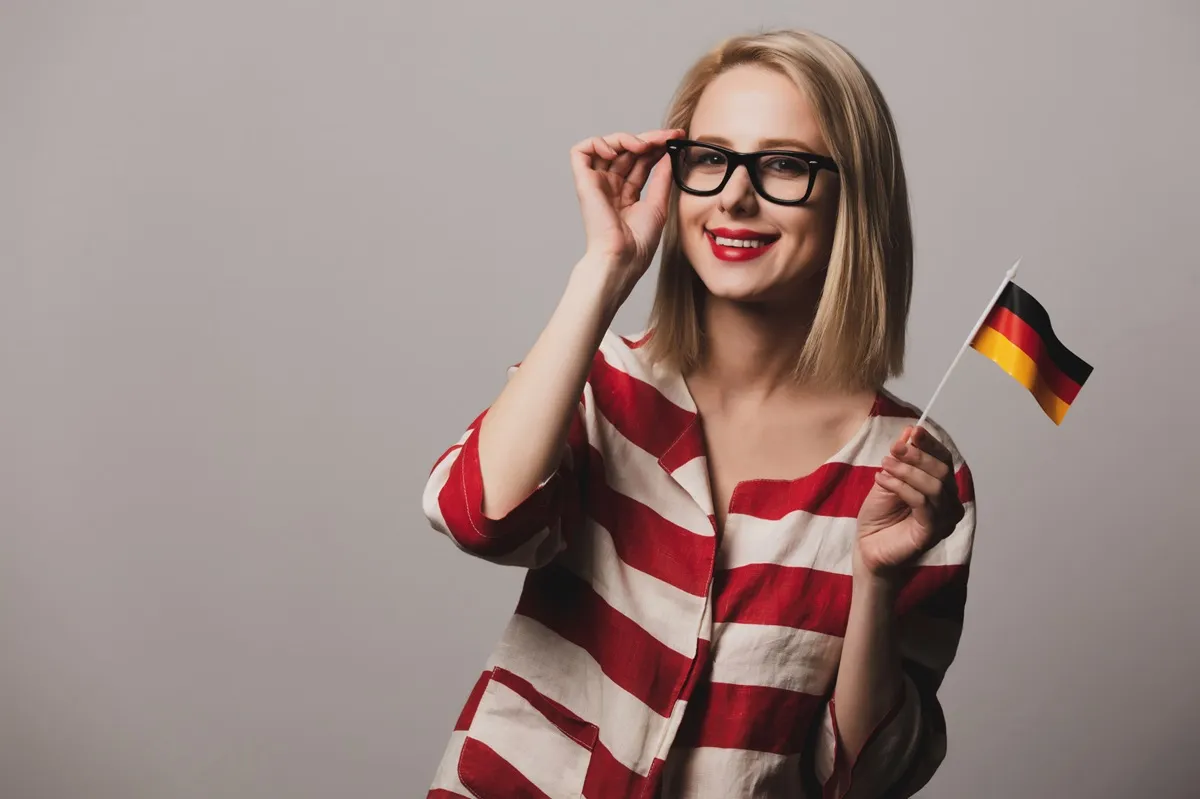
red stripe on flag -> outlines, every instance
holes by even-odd
[[[792,512],[803,511],[817,515],[836,517],[855,517],[874,483],[874,475],[879,469],[874,466],[855,466],[845,463],[835,462],[824,464],[805,477],[794,480],[750,480],[738,484],[731,499],[729,512],[750,515],[762,519],[777,520]]]
[[[463,785],[478,796],[512,797],[522,799],[551,799],[546,794],[486,744],[469,737],[465,740],[458,768],[459,778]]]
[[[992,328],[1026,353],[1037,366],[1039,379],[1057,396],[1069,405],[1073,402],[1080,390],[1080,385],[1061,370],[1048,351],[1040,335],[1026,322],[1008,309],[998,305],[990,312],[986,325]]]
[[[588,472],[587,489],[589,496],[588,508],[591,516],[611,534],[619,557],[624,563],[695,596],[703,596],[707,594],[708,578],[715,555],[716,537],[698,535],[665,519],[651,508],[612,489],[607,482],[604,458],[599,451],[592,447]]]
[[[811,723],[824,701],[822,697],[770,687],[705,682],[699,686],[696,693],[689,701],[677,738],[677,745],[690,748],[703,747],[728,748],[788,755],[803,751]]]
[[[607,604],[589,584],[564,568],[552,564],[543,568],[528,572],[516,612],[542,624],[562,637],[587,651],[597,662],[604,674],[662,716],[668,717],[689,670],[691,659],[669,648],[632,620]]]
[[[471,797],[467,797],[444,789],[433,789],[426,795],[426,799],[471,799]]]
[[[847,624],[852,591],[851,576],[801,567],[793,567],[770,564],[753,564],[717,572],[714,578],[714,621],[721,623],[731,622],[776,625],[844,637]]]

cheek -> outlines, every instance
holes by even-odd
[[[696,263],[697,258],[703,254],[703,246],[702,231],[708,210],[703,198],[699,198],[688,195],[681,195],[678,204],[678,213],[680,242],[685,255],[691,263]]]
[[[839,211],[839,191],[833,190],[821,195],[819,204],[813,208],[814,214],[813,223],[814,233],[820,238],[822,250],[827,250],[831,248],[835,233]]]
[[[780,221],[780,228],[784,230],[793,247],[802,251],[807,251],[813,246],[815,237],[820,235],[820,226],[815,214],[802,210],[798,210],[789,214],[787,218]]]
[[[836,211],[831,212],[825,209],[810,208],[789,222],[788,228],[799,252],[808,257],[815,257],[828,252],[832,245],[833,237],[836,225]]]
[[[702,220],[707,210],[706,198],[700,198],[680,192],[678,203],[678,211],[681,230],[694,230],[702,226]]]

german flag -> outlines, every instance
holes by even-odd
[[[1001,292],[989,314],[972,340],[971,346],[997,364],[1032,393],[1048,416],[1057,424],[1061,424],[1067,411],[1092,371],[1092,367],[1066,348],[1055,336],[1047,313],[1039,302],[1013,282],[1009,282]]]

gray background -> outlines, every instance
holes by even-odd
[[[1200,12],[1194,2],[607,2],[181,2],[2,1],[0,19],[0,795],[7,799],[224,799],[422,796],[460,706],[514,604],[521,573],[471,561],[425,525],[418,498],[431,463],[493,397],[546,320],[583,245],[566,150],[584,135],[655,127],[685,66],[723,35],[769,25],[809,26],[844,42],[873,70],[895,110],[911,182],[918,264],[907,375],[892,388],[923,404],[1010,262],[1022,255],[1021,283],[1049,308],[1061,338],[1097,368],[1062,428],[1055,428],[1020,387],[982,356],[968,352],[934,411],[972,461],[980,496],[980,522],[965,638],[943,693],[951,733],[950,756],[924,797],[1194,797],[1200,769],[1193,738],[1200,711],[1196,389],[1197,147]],[[641,329],[653,282],[646,280],[617,319],[623,332]]]

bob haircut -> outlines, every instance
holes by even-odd
[[[892,115],[873,77],[845,48],[829,39],[808,31],[780,30],[730,37],[701,58],[685,75],[668,109],[665,127],[689,130],[701,94],[713,79],[733,67],[749,65],[771,70],[791,79],[810,101],[840,173],[839,203],[833,242],[815,318],[794,369],[795,379],[848,388],[875,389],[902,372],[912,277],[913,242],[906,182]],[[707,291],[683,254],[679,230],[678,189],[673,187],[664,232],[660,271],[650,319],[647,349],[652,358],[688,372],[699,365],[705,352],[701,310]]]

